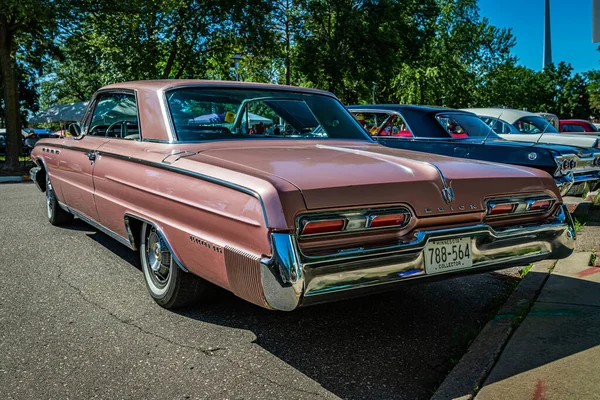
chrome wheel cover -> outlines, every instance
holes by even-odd
[[[153,226],[147,237],[145,249],[145,255],[148,273],[149,276],[152,282],[157,288],[162,289],[166,287],[170,277],[172,262],[172,256],[165,242]]]

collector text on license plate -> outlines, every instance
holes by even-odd
[[[425,273],[430,274],[442,273],[472,267],[471,242],[471,238],[465,237],[463,238],[431,241],[424,247],[425,267]]]

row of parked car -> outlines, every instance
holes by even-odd
[[[396,288],[405,283],[527,264],[548,258],[566,258],[574,249],[575,229],[561,196],[583,182],[597,186],[600,158],[596,142],[584,148],[548,143],[549,129],[546,125],[532,143],[512,139],[522,135],[509,133],[507,140],[473,112],[430,107],[373,105],[345,107],[333,94],[314,89],[247,83],[185,80],[161,80],[115,84],[100,89],[91,100],[80,124],[71,127],[71,136],[40,140],[33,149],[31,177],[45,194],[48,220],[54,225],[68,224],[74,215],[139,253],[146,286],[153,299],[164,308],[178,308],[209,295],[208,285],[217,285],[252,303],[270,309],[290,311],[298,307]],[[251,133],[252,117],[282,126],[280,132]],[[506,121],[507,110],[490,115],[491,110],[483,115],[498,123]],[[117,283],[103,289],[108,297],[122,287]]]
[[[368,106],[349,106],[350,111],[379,143],[391,147],[471,159],[504,163],[541,169],[553,176],[562,195],[580,195],[595,189],[600,185],[600,153],[599,136],[562,134],[554,128],[553,124],[542,116],[524,111],[501,108],[473,109],[459,110],[433,107],[390,105],[370,105]]]

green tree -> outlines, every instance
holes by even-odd
[[[21,82],[21,89],[28,89],[23,87],[23,82],[32,82],[31,77],[22,77],[28,72],[27,61],[41,61],[41,55],[53,50],[52,35],[56,28],[56,22],[64,5],[58,0],[0,0],[0,53],[0,76],[3,88],[3,102],[7,134],[6,140],[7,144],[4,169],[10,171],[19,171],[19,157],[21,149],[21,106],[19,82]],[[21,91],[21,95],[30,96],[26,91]],[[19,59],[25,60],[25,63],[19,63]]]

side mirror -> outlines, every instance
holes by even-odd
[[[81,128],[79,124],[80,123],[73,123],[69,125],[68,130],[70,135],[76,137],[80,136],[81,134]]]

